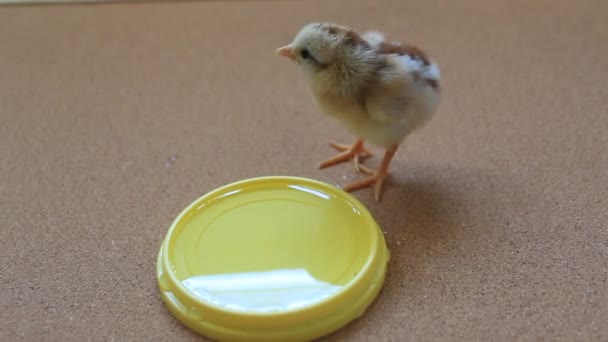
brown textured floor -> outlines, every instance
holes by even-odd
[[[201,340],[170,316],[158,296],[154,268],[159,245],[173,217],[196,197],[220,185],[247,177],[280,174],[306,176],[341,185],[355,177],[350,164],[323,171],[314,168],[317,162],[335,152],[325,145],[329,139],[351,141],[345,130],[318,113],[296,68],[274,54],[274,49],[287,41],[306,21],[331,20],[363,28],[380,28],[394,37],[422,45],[441,63],[446,92],[439,114],[425,130],[412,137],[393,163],[393,177],[380,204],[374,202],[369,189],[356,193],[382,226],[393,254],[384,291],[365,316],[327,339],[334,341],[604,341],[608,340],[608,114],[608,2],[556,0],[516,1],[348,1],[243,1],[0,8],[0,272],[0,341],[190,341]]]

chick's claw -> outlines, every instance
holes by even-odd
[[[342,189],[347,192],[350,192],[374,185],[374,199],[379,202],[383,185],[385,179],[389,176],[388,173],[378,173],[373,175],[372,175],[358,181],[356,181],[345,186]]]
[[[365,172],[370,176],[363,179],[349,184],[343,187],[342,189],[347,192],[351,192],[368,186],[374,185],[374,197],[376,201],[380,201],[380,198],[384,181],[390,174],[389,167],[392,160],[398,148],[398,145],[394,145],[387,149],[385,153],[381,164],[378,171],[374,172],[366,168]]]
[[[363,141],[358,141],[354,143],[356,144],[350,145],[342,144],[334,141],[330,141],[330,146],[342,152],[349,150],[359,143],[361,144],[360,149],[360,154],[363,158],[364,157],[372,156],[372,152],[371,152],[363,146]]]
[[[371,156],[373,154],[365,148],[363,140],[358,140],[351,146],[342,144],[332,141],[331,141],[329,145],[342,152],[335,156],[325,160],[318,165],[321,169],[341,163],[352,159],[354,163],[356,172],[361,172],[363,169],[363,172],[368,173],[369,169],[363,167],[360,163],[360,158],[365,157]]]
[[[376,174],[374,173],[376,172],[362,164],[360,164],[359,167],[360,171],[364,173],[369,176]]]

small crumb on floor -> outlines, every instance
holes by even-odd
[[[172,155],[165,161],[164,166],[167,168],[171,167],[175,161],[176,161],[177,157],[176,155]]]

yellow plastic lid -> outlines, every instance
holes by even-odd
[[[309,341],[331,333],[362,315],[381,290],[386,272],[389,254],[382,232],[366,208],[354,197],[338,188],[315,180],[293,177],[260,177],[230,184],[206,194],[187,207],[173,222],[163,242],[158,256],[157,275],[162,299],[172,313],[189,328],[206,337],[220,341]]]

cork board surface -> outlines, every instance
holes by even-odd
[[[382,202],[374,203],[370,189],[355,193],[381,225],[392,253],[385,288],[367,314],[325,340],[330,341],[606,341],[608,333],[608,197],[608,1],[504,1],[338,0],[334,1],[234,1],[119,4],[88,6],[0,7],[0,286],[0,341],[201,341],[170,315],[159,298],[154,274],[158,248],[171,221],[192,200],[220,185],[245,178],[277,174],[309,177],[339,185],[357,178],[350,164],[317,171],[316,163],[334,153],[326,143],[331,139],[348,142],[353,139],[342,127],[321,115],[311,100],[303,78],[292,65],[274,54],[274,49],[289,41],[297,29],[308,21],[333,20],[359,29],[378,28],[393,38],[421,45],[441,64],[445,90],[440,110],[428,127],[411,137],[397,154]],[[368,164],[377,166],[378,154]]]

